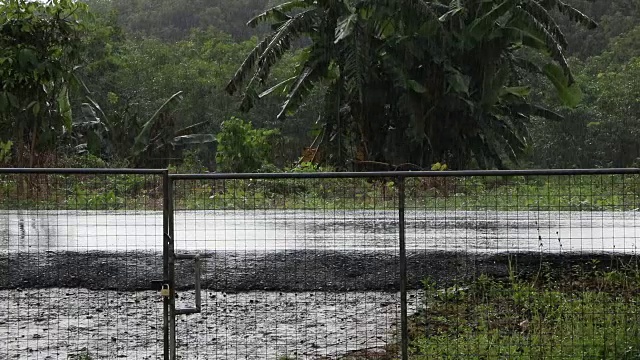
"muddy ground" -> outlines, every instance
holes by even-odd
[[[383,252],[315,251],[208,253],[203,272],[203,312],[197,315],[181,316],[178,320],[178,347],[183,359],[276,359],[285,355],[300,359],[338,358],[353,351],[365,349],[380,351],[397,340],[394,335],[399,316],[399,293],[398,258],[396,254]],[[86,359],[81,356],[87,353],[93,359],[157,359],[162,352],[162,304],[160,295],[151,289],[151,280],[162,278],[162,259],[159,253],[141,252],[34,252],[0,253],[0,359]],[[414,311],[420,304],[420,281],[429,275],[441,287],[485,273],[497,277],[508,277],[510,268],[520,274],[538,272],[542,260],[558,271],[571,271],[577,265],[612,267],[632,259],[607,255],[549,254],[490,255],[443,252],[408,252],[409,310]],[[177,267],[180,308],[193,306],[193,265],[188,261],[180,261]]]
[[[228,293],[205,290],[202,314],[178,316],[178,352],[183,359],[278,359],[283,356],[300,359],[335,358],[353,351],[368,348],[383,351],[385,346],[395,341],[394,331],[399,312],[399,294],[378,292],[350,293],[304,292],[297,293],[259,292]],[[162,298],[154,291],[127,292],[56,288],[52,289],[6,290],[0,291],[0,306],[3,310],[0,320],[0,338],[4,339],[0,351],[0,359],[84,359],[85,354],[94,359],[156,359],[162,357]],[[183,306],[192,305],[193,295],[180,292],[179,303]],[[418,302],[416,292],[411,292],[409,300],[410,311],[414,311]]]

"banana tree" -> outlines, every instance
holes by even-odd
[[[98,104],[90,98],[88,103],[82,103],[82,117],[75,120],[74,127],[83,141],[76,147],[78,150],[102,153],[114,152],[118,149],[127,151],[124,156],[134,165],[144,164],[148,166],[150,162],[155,162],[166,166],[166,160],[171,158],[176,150],[190,146],[215,142],[215,135],[208,133],[197,133],[210,123],[205,121],[182,128],[176,129],[175,114],[182,99],[182,92],[178,92],[169,97],[154,113],[147,121],[134,121],[126,131],[133,133],[136,137],[123,137],[118,125],[114,122],[118,120],[107,116]]]
[[[539,116],[560,120],[559,115],[530,100],[530,75],[546,77],[556,89],[562,102],[573,107],[580,101],[580,91],[574,80],[564,53],[567,43],[553,16],[554,11],[590,28],[597,26],[594,22],[576,9],[559,0],[469,0],[447,1],[399,0],[392,2],[384,0],[297,0],[273,7],[249,22],[251,26],[263,21],[271,21],[274,31],[265,37],[247,57],[227,86],[227,92],[235,93],[244,85],[242,109],[248,109],[262,97],[278,91],[285,91],[286,99],[279,117],[284,118],[305,101],[311,89],[319,84],[326,86],[324,119],[325,125],[324,146],[334,142],[334,153],[346,147],[355,148],[350,154],[364,154],[361,158],[378,162],[411,163],[424,167],[438,161],[445,161],[455,168],[469,167],[473,161],[479,167],[505,167],[504,159],[517,160],[527,146],[529,120]],[[295,76],[269,89],[260,90],[272,67],[290,47],[294,39],[310,38]]]

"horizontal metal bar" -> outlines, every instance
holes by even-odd
[[[175,254],[175,259],[178,260],[190,260],[199,259],[201,256],[198,254]]]
[[[401,171],[395,172],[391,171],[379,172],[329,172],[307,173],[217,173],[195,174],[170,174],[169,176],[174,180],[239,179],[302,179],[325,178],[385,178],[402,177],[406,178],[417,177],[460,177],[483,176],[528,176],[575,175],[613,175],[640,174],[640,169],[636,168],[613,168],[611,169],[544,169],[522,170],[473,170],[451,171]]]
[[[171,180],[224,179],[293,179],[316,178],[383,178],[402,177],[406,178],[415,177],[458,177],[481,176],[537,176],[560,175],[613,175],[640,174],[640,168],[605,168],[603,169],[544,169],[522,170],[476,170],[444,171],[409,171],[359,172],[329,172],[307,173],[216,173],[194,174],[170,174]],[[0,174],[103,174],[107,175],[132,174],[163,174],[168,170],[162,169],[133,169],[121,168],[117,169],[97,168],[0,168]]]
[[[78,174],[76,175],[85,174],[89,175],[94,174],[118,175],[133,174],[143,175],[146,174],[162,174],[166,172],[166,169],[144,169],[122,168],[115,169],[105,168],[0,168],[0,174]]]
[[[184,308],[182,309],[176,309],[175,312],[176,315],[195,314],[200,313],[201,311],[200,309],[194,308]]]

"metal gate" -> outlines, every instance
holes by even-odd
[[[167,170],[125,169],[9,169],[0,169],[0,302],[3,312],[0,318],[0,358],[45,359],[159,358],[168,353],[168,299],[163,300],[149,285],[150,279],[167,279],[168,267],[169,243],[163,243],[163,234],[168,234],[166,216],[169,203],[163,199],[163,189],[167,189],[168,174]]]
[[[410,340],[420,322],[441,323],[442,313],[420,321],[420,312],[435,298],[442,302],[447,314],[470,288],[478,288],[479,297],[486,299],[489,291],[472,279],[510,278],[514,271],[560,277],[575,271],[598,274],[614,271],[613,277],[634,277],[627,266],[635,261],[637,206],[640,202],[639,169],[592,169],[584,170],[459,171],[339,173],[214,174],[169,174],[168,219],[170,344],[172,360],[181,354],[190,358],[297,359],[410,358]],[[470,351],[447,343],[460,336],[454,330],[438,351],[433,344],[413,352],[417,358],[486,356],[480,348]],[[616,337],[626,339],[603,352],[615,358],[634,350],[635,325]],[[194,294],[187,297],[196,307],[176,310],[175,287]],[[613,323],[637,316],[635,302],[625,300],[619,307],[620,316]],[[569,349],[559,354],[586,354],[578,342],[582,335],[570,332]],[[270,329],[267,321],[246,326],[242,317],[276,317]],[[518,334],[526,334],[529,319],[512,319]],[[467,320],[473,325],[494,315],[494,310],[488,310]],[[183,264],[182,281],[176,281],[176,265],[178,260],[193,261],[195,265]],[[482,229],[503,222],[504,233],[494,234]],[[592,315],[566,310],[580,322]],[[287,311],[271,311],[264,303],[286,306]],[[361,218],[363,234],[349,233]],[[506,340],[504,356],[508,358],[512,340]],[[585,283],[576,290],[592,297]],[[206,308],[200,318],[179,317],[200,312]],[[198,226],[205,228],[202,235],[189,230]],[[607,308],[607,302],[599,299],[594,305]],[[313,238],[316,232],[324,232],[328,237]],[[260,253],[265,248],[277,249],[269,254]],[[385,292],[360,296],[370,290]],[[577,216],[584,230],[572,220]],[[496,293],[506,291],[499,284]],[[458,319],[451,319],[452,326],[457,326]],[[435,332],[433,341],[442,341]],[[271,341],[270,347],[258,344]],[[227,293],[210,290],[228,289]]]
[[[533,349],[541,356],[578,356],[597,350],[605,358],[640,357],[639,295],[640,269],[638,265],[640,184],[640,169],[256,174],[169,174],[167,170],[110,169],[0,169],[0,304],[8,310],[0,318],[0,340],[6,340],[6,357],[87,359],[116,358],[292,359],[409,358],[411,350],[417,358],[519,356]],[[560,313],[546,324],[540,314],[557,308]],[[578,326],[562,328],[563,322],[590,325],[582,334]],[[490,339],[486,350],[477,339]],[[554,342],[566,341],[559,351]],[[502,330],[513,332],[500,339]],[[554,329],[565,329],[558,338]],[[545,280],[551,288],[538,287]],[[537,283],[527,283],[531,274]]]
[[[201,260],[197,255],[176,253],[173,236],[173,204],[171,180],[167,169],[142,169],[0,168],[0,291],[6,291],[0,298],[7,306],[6,319],[0,318],[0,330],[5,341],[7,358],[57,358],[91,360],[99,358],[153,358],[176,359],[176,317],[200,312],[200,288],[199,283]],[[194,265],[196,298],[195,308],[176,308],[175,269],[177,261],[192,261]],[[140,324],[140,318],[130,327],[128,319],[141,310],[139,305],[126,306],[130,292],[134,294],[134,304],[148,304],[143,318],[150,324]],[[162,311],[155,314],[154,305],[158,301],[162,301]]]
[[[193,254],[177,253],[175,247],[174,216],[174,196],[173,191],[174,187],[172,176],[165,172],[164,179],[164,215],[163,219],[164,233],[163,269],[164,279],[160,281],[156,281],[156,289],[159,290],[164,298],[164,313],[165,323],[164,342],[165,346],[164,351],[164,359],[178,359],[177,350],[176,319],[178,315],[187,315],[201,313],[201,297],[200,274],[202,257],[198,254]],[[176,263],[177,261],[193,261],[194,277],[195,303],[194,307],[178,308],[176,306]]]

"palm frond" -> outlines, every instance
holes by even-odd
[[[297,15],[286,22],[281,26],[271,38],[271,40],[265,48],[257,61],[257,69],[254,77],[257,77],[263,84],[268,76],[272,67],[291,47],[291,40],[298,37],[306,32],[310,32],[318,14],[318,10],[314,8],[305,11]]]
[[[507,106],[507,110],[512,114],[521,114],[528,117],[533,116],[541,117],[547,119],[555,121],[560,121],[565,120],[563,116],[551,110],[544,107],[538,105],[534,105],[526,103],[520,103]]]
[[[273,36],[272,35],[264,38],[263,40],[259,42],[257,46],[252,49],[248,56],[247,56],[225,88],[226,92],[232,95],[237,91],[243,82],[255,66],[256,63],[260,56],[265,50],[271,41]]]
[[[279,22],[283,22],[292,18],[286,13],[299,8],[305,8],[310,6],[309,1],[301,0],[294,0],[273,7],[254,17],[247,22],[247,26],[254,27],[263,22],[272,21]]]
[[[546,9],[557,8],[560,12],[566,16],[571,20],[582,25],[589,29],[595,29],[598,25],[594,20],[580,11],[573,7],[560,0],[542,0],[538,3]]]
[[[351,35],[355,26],[357,27],[358,15],[354,13],[339,19],[335,31],[335,38],[334,43],[338,43]]]
[[[568,78],[566,77],[562,68],[555,64],[550,63],[543,66],[543,73],[556,89],[560,98],[565,105],[572,107],[578,106],[582,98],[581,88],[576,83],[570,83]]]
[[[287,95],[287,98],[282,107],[280,112],[277,116],[278,119],[282,119],[289,113],[295,110],[300,104],[306,95],[310,93],[313,88],[314,84],[320,77],[321,69],[310,64],[310,65],[304,67],[295,80],[290,90]]]
[[[494,121],[493,131],[496,136],[495,142],[502,145],[502,147],[511,161],[516,162],[518,158],[524,151],[526,147],[526,138],[519,134],[514,127],[503,119],[497,118]]]
[[[345,80],[345,86],[348,92],[354,94],[358,94],[360,101],[362,101],[362,92],[365,86],[366,76],[373,70],[368,66],[369,50],[367,34],[365,34],[361,25],[356,23],[353,28],[348,38],[344,39],[341,46],[338,51],[341,61],[341,74]]]
[[[296,79],[296,77],[295,76],[286,79],[266,90],[260,93],[258,96],[260,99],[276,91],[285,89],[288,85]]]
[[[537,20],[531,13],[520,7],[516,7],[514,11],[517,16],[525,22],[521,24],[514,21],[513,25],[518,28],[541,40],[545,45],[545,49],[537,49],[540,50],[546,50],[552,58],[559,64],[568,80],[569,85],[575,82],[569,67],[567,60],[564,54],[563,49],[554,36],[548,31],[546,27]]]
[[[317,13],[317,9],[309,9],[297,15],[284,23],[275,33],[268,36],[259,43],[251,52],[237,71],[226,87],[226,91],[231,94],[235,93],[244,80],[248,77],[251,70],[255,69],[251,78],[244,91],[242,102],[240,108],[244,111],[249,110],[253,105],[259,96],[256,90],[257,83],[264,83],[268,77],[272,68],[291,47],[291,40],[298,37],[303,33],[311,31]]]
[[[259,95],[257,91],[255,86],[253,86],[253,80],[256,78],[253,78],[248,85],[245,90],[242,96],[241,103],[239,109],[243,112],[249,111],[259,99]]]
[[[471,24],[468,29],[470,35],[477,39],[483,38],[492,28],[497,20],[501,17],[508,13],[513,7],[514,1],[512,0],[505,0],[499,5],[488,12],[483,16],[475,20]]]
[[[160,118],[162,114],[171,114],[176,111],[177,105],[183,100],[183,91],[179,91],[166,100],[143,126],[140,132],[136,137],[133,147],[133,151],[136,156],[145,151],[154,143],[150,138],[152,129]]]
[[[287,80],[290,85],[285,101],[278,116],[279,119],[283,119],[287,114],[295,111],[305,98],[311,91],[317,82],[323,78],[328,72],[332,59],[330,55],[332,53],[324,49],[324,44],[317,44],[306,49],[303,56],[304,62],[298,74],[292,78]]]
[[[566,38],[564,34],[559,27],[551,15],[545,8],[538,3],[534,1],[529,1],[521,4],[521,6],[535,18],[557,41],[564,50],[568,45]]]
[[[174,135],[177,136],[187,135],[192,133],[203,128],[207,125],[210,124],[210,121],[206,120],[205,121],[199,122],[195,124],[190,125],[180,129],[175,132]]]

